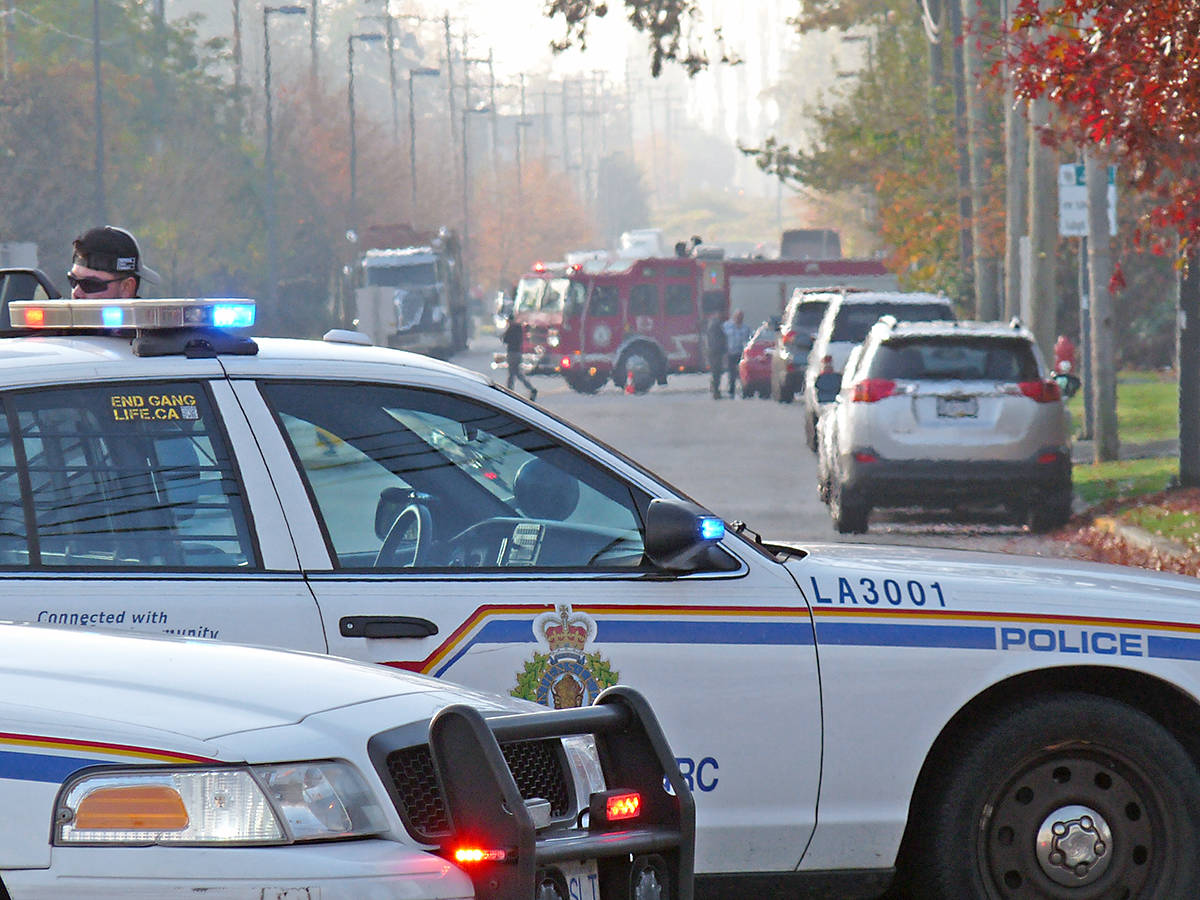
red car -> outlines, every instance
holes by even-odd
[[[775,352],[777,326],[769,321],[764,321],[753,333],[744,348],[738,366],[738,376],[741,386],[741,396],[748,398],[757,394],[764,398],[770,398],[772,358]]]

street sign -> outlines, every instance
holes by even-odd
[[[1059,235],[1064,237],[1075,236],[1086,237],[1088,233],[1085,166],[1081,164],[1062,164],[1059,169],[1058,188],[1059,210]],[[1108,166],[1107,209],[1110,235],[1117,235],[1115,166]]]

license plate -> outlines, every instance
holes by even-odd
[[[568,896],[572,900],[600,900],[600,889],[597,866],[594,860],[584,860],[582,861],[566,861],[559,863],[558,867],[567,880]]]
[[[977,417],[978,411],[977,397],[950,397],[938,396],[937,401],[937,416],[945,418],[964,418]]]

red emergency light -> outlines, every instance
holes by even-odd
[[[591,794],[589,806],[589,820],[593,828],[616,822],[637,819],[641,812],[641,798],[639,792],[627,790],[612,790]]]
[[[505,862],[509,855],[505,849],[470,847],[461,847],[454,850],[453,857],[455,862],[465,865],[485,863]]]

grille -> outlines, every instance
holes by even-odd
[[[399,811],[414,838],[426,843],[436,843],[451,832],[444,798],[437,782],[428,746],[422,745],[397,750],[387,755],[387,767],[400,800]],[[565,763],[557,740],[515,742],[502,745],[502,752],[523,799],[540,798],[550,801],[552,817],[558,818],[570,813],[569,773],[564,771]]]

